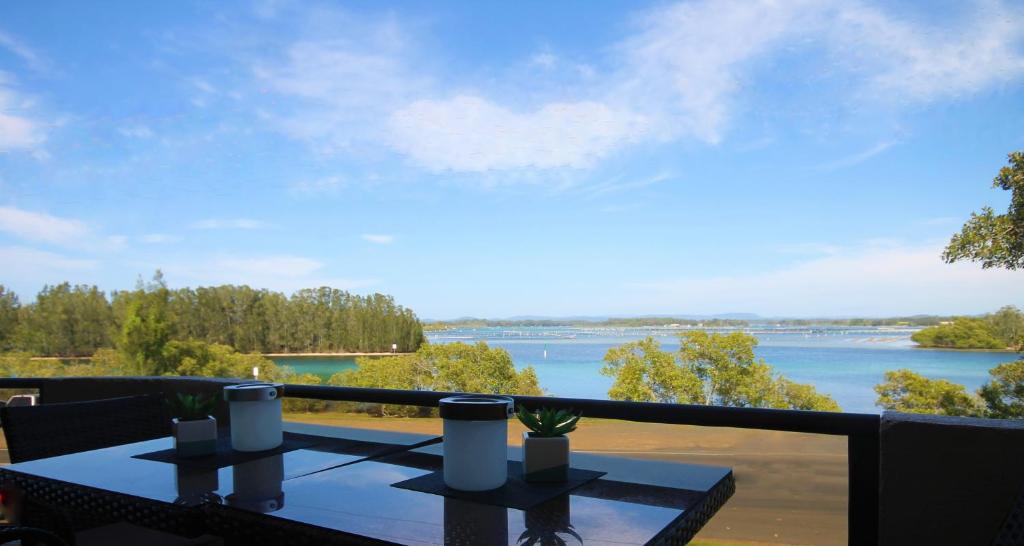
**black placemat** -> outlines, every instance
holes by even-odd
[[[393,487],[411,490],[481,503],[518,509],[524,511],[570,491],[604,475],[606,473],[580,469],[570,468],[568,472],[568,480],[564,482],[527,482],[523,480],[522,464],[517,461],[508,461],[508,474],[509,478],[504,486],[493,490],[474,492],[455,490],[446,486],[443,477],[443,471],[436,471],[426,475],[392,484]]]
[[[255,452],[243,452],[232,449],[230,436],[219,436],[217,441],[216,452],[208,456],[189,458],[179,458],[173,448],[136,455],[132,458],[143,459],[168,463],[199,470],[214,470],[300,449],[308,448],[319,443],[315,437],[284,432],[283,437],[283,443],[276,448],[270,450]]]

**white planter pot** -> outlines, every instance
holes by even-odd
[[[565,436],[545,438],[531,436],[531,432],[523,432],[523,471],[525,480],[535,482],[555,482],[567,480],[570,456],[569,445],[569,438]]]
[[[217,432],[217,422],[215,418],[207,415],[207,419],[200,420],[182,421],[178,419],[173,419],[172,426],[175,448],[178,456],[184,458],[210,455],[216,452]]]

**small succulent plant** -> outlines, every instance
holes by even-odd
[[[177,393],[176,397],[169,400],[169,404],[173,415],[181,421],[193,421],[206,419],[212,413],[216,406],[217,401],[216,397],[199,394],[195,395],[189,394]]]
[[[581,415],[570,410],[559,409],[559,410],[544,408],[537,412],[532,412],[520,405],[517,414],[518,419],[537,437],[558,437],[574,431]]]

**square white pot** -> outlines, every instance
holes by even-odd
[[[172,426],[175,448],[178,456],[184,458],[206,456],[216,452],[217,434],[217,422],[215,418],[208,415],[206,419],[198,420],[182,421],[178,419],[173,419]]]
[[[523,432],[523,471],[525,480],[535,482],[550,482],[567,481],[570,455],[569,446],[569,438],[565,436],[545,438],[531,436],[531,432]]]

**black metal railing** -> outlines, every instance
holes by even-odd
[[[852,545],[874,545],[878,543],[879,501],[879,415],[867,414],[729,407],[528,396],[512,396],[517,404],[532,409],[543,407],[574,409],[589,417],[653,423],[741,428],[842,436],[848,437],[848,542]],[[0,389],[38,389],[43,403],[96,399],[132,393],[163,392],[167,394],[205,384],[213,390],[236,381],[198,378],[155,377],[118,378],[0,378]],[[436,407],[440,399],[458,393],[301,385],[285,385],[285,396],[291,398],[429,407]]]

